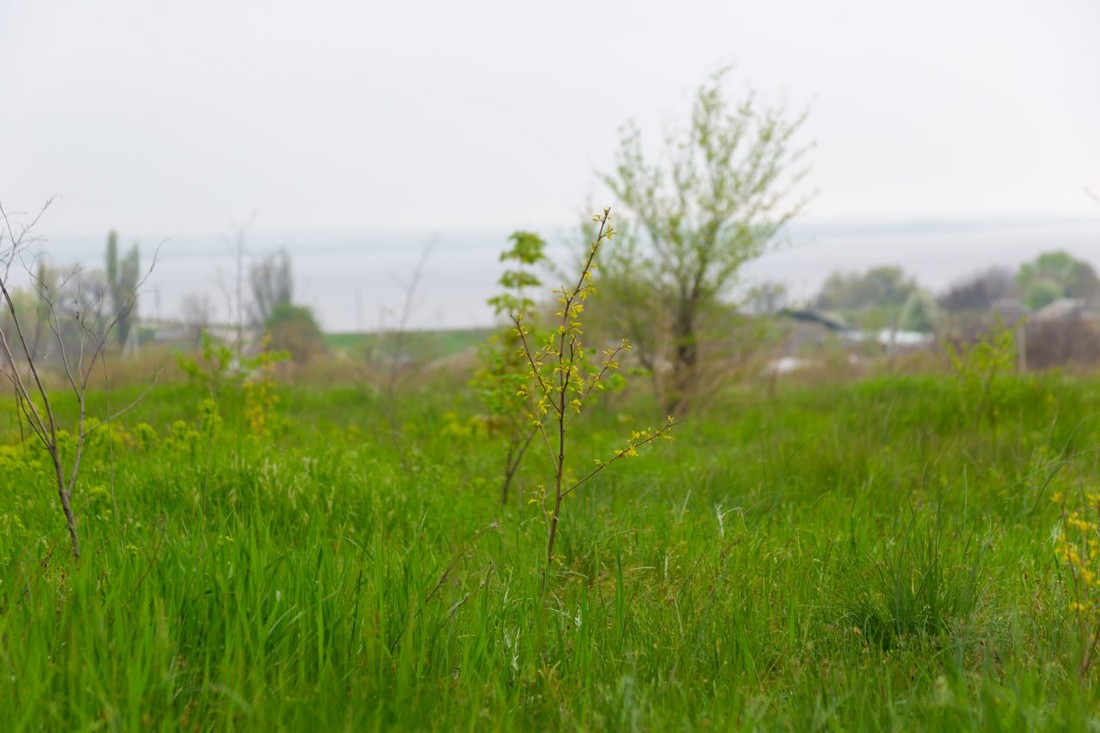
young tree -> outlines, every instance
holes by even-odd
[[[77,482],[88,434],[95,428],[88,420],[86,398],[91,378],[104,354],[110,334],[120,323],[119,313],[131,311],[132,302],[123,301],[115,313],[102,316],[102,303],[108,288],[102,278],[95,277],[86,288],[77,271],[59,281],[44,267],[35,278],[36,320],[56,347],[59,356],[52,368],[59,372],[77,404],[77,416],[66,425],[54,408],[55,391],[48,386],[43,359],[35,346],[25,310],[20,313],[19,294],[10,286],[13,270],[24,262],[32,240],[31,231],[48,204],[28,223],[20,223],[0,206],[0,307],[6,312],[7,326],[0,331],[0,374],[11,384],[19,414],[48,455],[50,482],[57,493],[65,517],[74,559],[80,560],[81,547],[72,497]],[[131,301],[141,283],[138,279],[131,290]]]
[[[700,358],[700,329],[703,318],[729,291],[744,264],[764,253],[802,206],[803,200],[790,201],[791,190],[804,175],[803,159],[808,149],[795,144],[795,137],[806,118],[806,112],[791,117],[783,107],[763,107],[752,92],[736,103],[723,92],[728,69],[718,71],[698,90],[688,127],[668,135],[661,158],[651,159],[643,149],[640,131],[632,122],[625,127],[614,171],[601,176],[629,214],[618,254],[601,262],[607,282],[618,283],[635,303],[644,303],[650,312],[641,318],[627,318],[619,326],[626,329],[643,362],[668,363],[671,374],[667,384],[657,370],[653,372],[660,399],[669,414],[684,410],[695,385]]]
[[[528,420],[541,440],[554,475],[551,486],[541,485],[537,496],[531,503],[540,504],[547,528],[546,569],[543,576],[543,589],[556,558],[554,552],[564,499],[612,464],[624,458],[638,456],[638,449],[660,438],[668,439],[675,420],[669,415],[661,429],[633,431],[623,447],[608,460],[598,460],[586,472],[574,470],[572,423],[608,386],[618,367],[618,358],[631,348],[626,339],[604,350],[599,357],[584,342],[585,303],[595,292],[593,278],[599,248],[616,234],[610,223],[610,209],[606,209],[592,219],[598,228],[573,286],[563,284],[557,291],[559,309],[555,314],[557,326],[544,332],[541,340],[526,326],[527,314],[518,311],[511,315],[521,355],[526,364],[526,383],[520,386],[518,394],[526,403]]]
[[[489,412],[488,428],[490,437],[502,439],[506,446],[501,487],[501,504],[507,504],[511,484],[537,431],[529,419],[521,390],[528,376],[526,358],[520,351],[520,337],[514,328],[506,328],[491,337],[480,353],[481,366],[476,373],[473,382]],[[504,271],[498,281],[502,291],[487,300],[497,317],[533,312],[538,305],[528,293],[530,288],[542,286],[532,269],[546,263],[545,240],[535,232],[517,231],[508,236],[512,246],[500,255],[500,261],[514,263],[513,267]],[[535,325],[527,325],[528,329],[538,330]]]

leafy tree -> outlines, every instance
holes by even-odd
[[[1040,278],[1032,281],[1026,291],[1025,306],[1032,311],[1037,311],[1065,296],[1065,290],[1058,282],[1047,278]]]
[[[669,364],[670,376],[666,383],[657,369],[652,369],[660,400],[668,413],[683,411],[698,377],[702,321],[722,296],[728,295],[743,265],[766,251],[803,203],[789,201],[789,191],[806,172],[801,163],[808,148],[796,146],[794,139],[806,118],[806,112],[791,117],[783,107],[762,107],[753,92],[735,103],[723,92],[727,70],[718,71],[698,90],[687,128],[669,133],[661,156],[655,159],[644,153],[640,131],[632,122],[624,127],[614,170],[601,176],[627,212],[627,226],[622,228],[623,244],[600,262],[611,293],[627,297],[629,305],[645,307],[616,325],[627,333],[644,365]]]
[[[997,300],[1013,295],[1015,291],[1015,282],[1014,275],[1010,269],[1001,267],[994,267],[953,285],[937,299],[939,307],[947,311],[978,311],[982,312],[989,311]]]
[[[474,384],[489,412],[488,428],[490,436],[502,438],[506,443],[501,489],[501,503],[507,503],[510,487],[537,430],[531,423],[521,392],[528,379],[527,363],[520,350],[520,337],[514,328],[506,328],[501,332],[492,336],[480,354],[482,364],[474,379]],[[537,234],[518,230],[508,237],[513,246],[501,253],[500,261],[514,263],[513,267],[504,271],[498,282],[502,290],[487,301],[498,317],[534,311],[536,303],[528,294],[528,288],[541,286],[541,282],[531,269],[546,262],[545,241]]]
[[[518,389],[526,403],[529,422],[539,435],[555,475],[551,486],[541,485],[532,503],[540,505],[547,529],[546,570],[543,575],[544,591],[550,569],[558,559],[554,551],[564,499],[616,461],[638,455],[638,449],[660,438],[670,439],[674,418],[669,415],[661,429],[633,431],[625,444],[607,461],[596,459],[594,467],[579,471],[574,468],[572,423],[609,385],[610,378],[618,369],[618,358],[631,348],[625,340],[604,350],[599,358],[584,342],[584,323],[585,303],[595,291],[593,276],[597,254],[602,245],[616,234],[610,223],[610,208],[592,218],[598,229],[574,285],[563,285],[556,290],[560,307],[555,315],[557,326],[544,332],[541,346],[533,339],[537,336],[526,326],[526,314],[518,312],[511,315],[522,355],[527,365],[527,382]]]
[[[829,275],[814,302],[817,307],[829,310],[852,311],[874,307],[902,307],[917,288],[916,283],[899,268],[892,266],[883,266],[870,269],[864,273],[835,272]]]
[[[270,335],[270,347],[275,350],[288,352],[292,360],[301,364],[307,363],[315,356],[325,351],[323,334],[310,308],[281,302],[274,305],[271,314],[265,323],[265,331]]]
[[[1029,309],[1036,310],[1061,297],[1091,299],[1100,294],[1100,280],[1092,266],[1085,262],[1074,258],[1064,251],[1042,253],[1034,261],[1021,265],[1016,276],[1016,282]]]
[[[835,272],[828,277],[814,300],[814,306],[823,309],[841,312],[856,327],[868,330],[873,330],[898,327],[905,305],[918,289],[917,284],[898,267],[883,266],[870,269],[863,273]]]
[[[938,310],[935,300],[929,292],[921,289],[912,291],[901,310],[897,326],[902,330],[929,333],[934,332],[938,318]]]
[[[106,256],[106,288],[110,303],[109,307],[113,318],[117,319],[116,334],[120,346],[124,346],[129,342],[137,316],[137,288],[141,277],[139,248],[136,243],[126,255],[120,259],[118,248],[118,235],[113,229],[108,236]]]
[[[773,315],[787,307],[790,300],[790,293],[786,285],[781,283],[765,282],[749,291],[748,301],[749,311],[756,314],[765,315]]]
[[[503,272],[498,282],[502,289],[501,293],[488,299],[487,303],[492,307],[496,316],[509,316],[514,313],[525,312],[534,307],[535,303],[527,294],[528,288],[541,286],[541,282],[531,269],[547,260],[544,252],[547,243],[536,233],[523,231],[515,231],[507,238],[512,244],[511,248],[501,253],[500,258],[502,262],[512,261],[516,262],[515,269],[508,269]],[[508,328],[509,334],[513,337],[512,329]],[[518,347],[518,341],[512,344]]]

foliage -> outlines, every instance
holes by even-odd
[[[939,315],[935,300],[928,291],[918,289],[911,292],[900,312],[898,319],[898,328],[902,330],[930,333],[935,330]]]
[[[772,247],[783,228],[801,208],[801,203],[787,204],[789,189],[803,177],[802,159],[807,149],[792,146],[806,114],[790,118],[782,107],[762,108],[754,93],[735,103],[723,91],[727,70],[721,70],[698,90],[687,130],[669,133],[662,157],[652,160],[644,150],[639,129],[631,123],[624,128],[614,171],[601,177],[630,215],[618,253],[606,255],[601,263],[608,280],[617,284],[617,297],[627,297],[631,308],[643,303],[656,314],[642,309],[638,318],[624,318],[618,325],[638,347],[640,360],[647,366],[669,363],[671,374],[651,368],[660,401],[669,414],[686,409],[697,381],[701,355],[701,321],[721,297],[727,297],[743,265]]]
[[[1029,284],[1026,290],[1025,306],[1032,311],[1037,311],[1063,297],[1065,291],[1061,285],[1051,279],[1037,279]]]
[[[263,325],[269,336],[270,347],[278,351],[286,352],[295,363],[304,364],[326,351],[324,336],[309,307],[295,305],[285,302],[274,304],[270,315]]]
[[[834,272],[828,276],[814,302],[816,308],[842,313],[856,327],[868,330],[890,329],[898,328],[907,303],[919,290],[916,282],[899,268],[892,266],[873,267],[863,273]],[[923,303],[913,307],[924,307]],[[929,310],[925,307],[925,315]]]
[[[512,247],[500,254],[500,262],[515,261],[515,269],[508,269],[503,272],[498,282],[502,292],[488,299],[488,303],[492,308],[496,316],[509,315],[514,313],[529,312],[537,304],[527,294],[529,288],[536,288],[542,285],[541,280],[530,270],[546,262],[545,248],[546,243],[538,234],[525,231],[515,231],[509,237]]]
[[[270,379],[274,365],[289,358],[289,353],[271,348],[272,344],[266,340],[254,355],[238,355],[235,349],[204,331],[200,338],[200,348],[196,354],[177,354],[177,361],[180,368],[187,376],[192,386],[196,387],[216,401],[227,391],[243,392],[252,380],[258,378],[262,381]]]
[[[1012,330],[999,323],[997,327],[990,330],[974,343],[961,346],[948,344],[946,348],[948,357],[958,380],[962,413],[972,419],[976,430],[981,428],[983,422],[988,421],[991,430],[995,436],[999,411],[999,399],[998,382],[1002,375],[1013,372],[1018,361],[1018,349]]]
[[[630,348],[624,339],[616,346],[604,350],[598,362],[593,362],[583,339],[582,317],[585,301],[596,291],[591,280],[600,246],[614,236],[608,208],[602,214],[593,217],[599,228],[575,285],[571,287],[563,285],[557,290],[559,309],[555,315],[559,320],[557,327],[546,334],[540,346],[533,346],[533,333],[525,325],[525,313],[516,313],[512,316],[522,355],[527,363],[527,384],[521,386],[518,394],[528,402],[528,419],[542,439],[554,474],[552,493],[542,484],[532,503],[539,505],[547,525],[547,544],[546,555],[548,570],[556,560],[554,552],[563,500],[608,466],[622,458],[638,456],[637,449],[659,438],[669,438],[674,421],[670,415],[661,429],[632,432],[624,447],[616,451],[610,461],[595,460],[595,467],[577,478],[572,467],[573,448],[567,442],[573,421],[609,384],[611,374],[617,370],[619,356]]]
[[[1100,279],[1090,264],[1074,258],[1064,251],[1041,253],[1034,261],[1021,265],[1016,275],[1016,283],[1029,310],[1037,310],[1052,301],[1062,297],[1091,299],[1100,294]]]
[[[198,353],[190,355],[180,353],[177,357],[178,364],[192,383],[215,397],[221,392],[223,386],[237,374],[237,360],[236,351],[223,341],[215,340],[208,331],[204,330],[200,335]]]
[[[521,349],[518,335],[513,328],[507,327],[489,337],[488,343],[479,351],[480,365],[472,383],[488,410],[487,424],[490,435],[502,437],[506,444],[500,492],[502,503],[507,503],[511,485],[536,431],[529,419],[520,393],[527,379],[527,365]],[[546,262],[544,239],[534,233],[517,230],[508,239],[513,245],[500,255],[501,262],[515,261],[515,269],[506,269],[498,280],[502,291],[487,301],[497,317],[531,312],[537,304],[527,294],[529,288],[541,286],[541,282],[531,269]]]
[[[277,411],[279,398],[275,390],[274,370],[278,363],[287,358],[287,352],[274,349],[275,343],[266,337],[259,354],[251,359],[248,372],[242,383],[245,414],[250,435],[260,438],[266,437],[275,430],[281,427]]]
[[[751,289],[747,299],[749,312],[760,315],[774,315],[787,308],[791,301],[791,295],[786,284],[774,282],[765,282]]]
[[[815,307],[828,310],[856,310],[873,306],[890,306],[901,307],[917,288],[915,281],[896,266],[878,266],[870,269],[863,273],[834,272],[827,278],[815,300]]]
[[[1078,676],[1084,677],[1095,664],[1097,651],[1100,646],[1100,493],[1089,493],[1080,507],[1070,507],[1068,497],[1056,491],[1051,497],[1061,510],[1061,524],[1055,538],[1055,553],[1062,566],[1067,599],[1065,609],[1072,619],[1080,649],[1080,660],[1077,667]]]

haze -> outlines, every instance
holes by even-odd
[[[60,197],[40,229],[46,237],[94,236],[97,257],[109,228],[144,243],[226,235],[239,225],[308,248],[310,236],[372,232],[434,233],[569,228],[585,208],[613,203],[593,173],[611,166],[620,124],[634,118],[653,142],[668,124],[686,117],[694,90],[718,67],[734,63],[730,89],[735,97],[754,87],[768,100],[811,111],[801,139],[816,143],[803,193],[814,193],[802,223],[967,220],[1075,219],[1100,216],[1100,207],[1082,189],[1100,186],[1100,5],[1090,1],[885,3],[877,2],[562,2],[546,5],[476,1],[463,3],[125,2],[69,3],[49,0],[0,4],[0,201],[10,210],[31,211],[52,195]]]

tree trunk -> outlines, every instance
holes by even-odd
[[[698,342],[695,326],[695,304],[688,302],[681,307],[673,323],[673,332],[674,352],[672,382],[665,401],[666,411],[669,415],[680,416],[688,407],[696,381],[696,371],[699,357]]]
[[[55,471],[55,477],[58,488],[58,495],[65,515],[75,561],[79,561],[81,554],[80,545],[75,516],[71,506],[70,495],[66,488],[65,476],[57,446],[53,444],[49,448]]]

